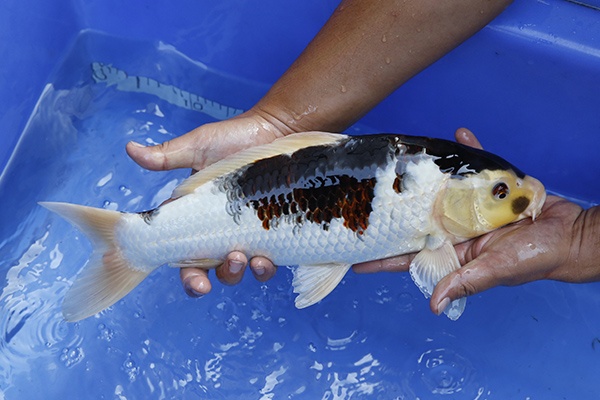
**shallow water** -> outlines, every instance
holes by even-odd
[[[222,75],[193,62],[166,45],[123,41],[90,32],[82,34],[46,88],[8,168],[0,179],[2,198],[0,234],[0,399],[27,398],[175,398],[238,399],[304,398],[465,399],[590,398],[597,391],[595,383],[600,370],[600,286],[539,282],[515,288],[497,288],[469,299],[465,314],[456,323],[430,314],[428,304],[406,274],[348,275],[339,287],[321,303],[304,310],[294,309],[290,272],[283,267],[270,282],[261,285],[249,275],[236,287],[224,287],[215,280],[212,293],[201,299],[190,299],[182,291],[176,269],[160,268],[122,301],[98,315],[74,324],[63,322],[59,303],[92,249],[81,233],[37,205],[40,200],[66,201],[135,212],[157,206],[186,175],[186,171],[163,173],[145,171],[127,158],[123,148],[130,139],[149,144],[162,142],[224,115],[215,110],[244,110],[263,94],[267,87]],[[99,79],[98,66],[110,66],[114,76],[129,77],[130,81]]]

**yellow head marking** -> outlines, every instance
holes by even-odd
[[[467,176],[460,179],[451,179],[443,195],[441,217],[442,224],[447,231],[458,237],[465,238],[474,237],[493,230],[510,223],[539,214],[545,198],[545,191],[543,185],[537,180],[528,176],[520,178],[511,170],[485,170],[479,173]]]

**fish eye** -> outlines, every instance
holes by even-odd
[[[503,182],[499,182],[493,187],[492,192],[493,197],[498,200],[502,200],[507,197],[509,193],[509,189],[507,184]]]

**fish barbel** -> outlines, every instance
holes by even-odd
[[[127,294],[159,266],[214,268],[222,263],[229,252],[236,250],[251,256],[265,256],[278,265],[295,265],[293,283],[297,308],[304,308],[321,300],[337,286],[352,264],[419,251],[409,267],[411,277],[426,297],[430,297],[438,281],[461,266],[453,245],[491,231],[512,222],[539,214],[546,195],[542,184],[494,154],[445,140],[390,134],[356,136],[319,132],[308,132],[287,136],[268,144],[244,150],[218,162],[193,175],[175,189],[171,201],[153,210],[139,213],[125,213],[65,203],[43,202],[39,204],[69,220],[88,236],[95,248],[92,256],[66,295],[63,304],[63,317],[69,321],[78,321],[109,307]],[[463,313],[465,298],[452,302],[444,312],[454,321]]]

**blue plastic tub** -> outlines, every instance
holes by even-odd
[[[294,309],[290,272],[283,267],[272,281],[261,285],[248,276],[236,287],[224,287],[215,281],[211,295],[191,300],[181,290],[177,270],[162,268],[111,309],[74,325],[62,321],[60,300],[89,254],[90,244],[65,222],[36,206],[39,200],[58,200],[132,211],[157,206],[186,175],[186,171],[162,173],[144,171],[127,158],[123,146],[131,139],[152,144],[175,137],[201,124],[234,115],[258,100],[305,46],[331,14],[337,2],[221,1],[162,1],[68,0],[31,3],[9,0],[0,3],[0,194],[0,399],[119,398],[251,399],[291,398],[474,399],[594,399],[600,394],[600,284],[575,285],[542,281],[512,288],[496,288],[469,299],[465,314],[456,322],[434,316],[407,274],[349,275],[335,292],[313,308]],[[350,132],[400,132],[450,138],[457,126],[471,127],[487,147],[543,181],[550,190],[589,206],[600,202],[600,11],[591,4],[549,1],[518,1],[481,32],[397,91],[356,125]]]

